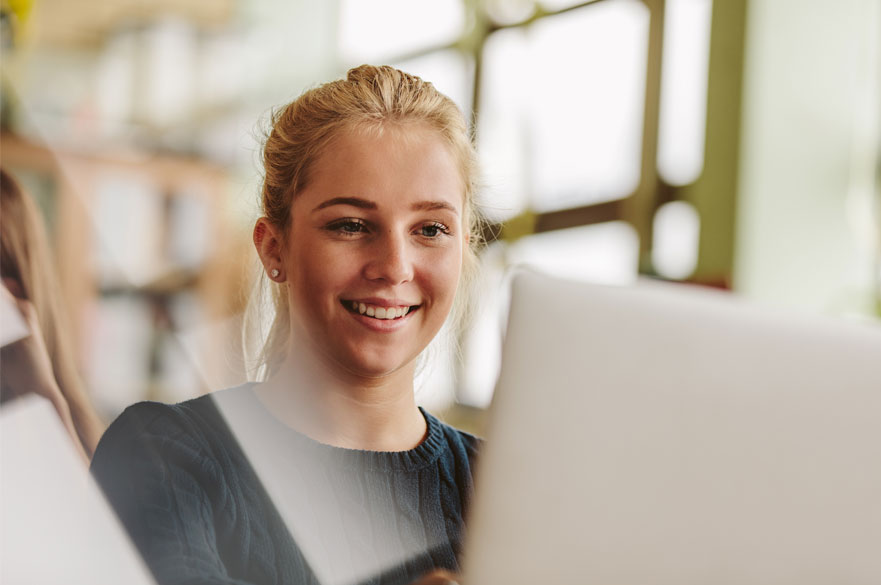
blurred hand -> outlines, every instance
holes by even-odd
[[[6,297],[6,301],[17,307],[31,335],[3,347],[5,388],[17,396],[29,393],[36,393],[44,396],[55,404],[59,400],[64,401],[54,377],[53,369],[34,307],[29,301],[13,296],[4,284],[1,294]]]
[[[448,571],[439,569],[431,572],[412,584],[413,585],[460,585],[460,581],[458,576]]]
[[[29,301],[14,297],[5,284],[0,289],[0,293],[17,306],[30,332],[28,336],[2,348],[2,368],[3,390],[14,397],[32,393],[43,396],[51,402],[72,439],[78,451],[87,463],[88,459],[75,429],[68,404],[55,378],[52,363],[42,333],[34,306]]]

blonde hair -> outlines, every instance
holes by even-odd
[[[341,132],[361,128],[381,130],[384,125],[418,123],[433,128],[446,143],[458,163],[464,187],[464,209],[463,224],[470,234],[457,296],[450,318],[455,332],[467,318],[468,296],[477,269],[476,249],[480,242],[480,216],[474,200],[478,181],[476,154],[463,114],[451,99],[420,78],[388,66],[363,65],[349,70],[345,79],[329,82],[304,92],[299,98],[273,114],[271,131],[266,139],[263,151],[264,176],[261,206],[262,213],[286,237],[291,224],[290,212],[292,201],[309,183],[311,170],[317,160]],[[271,282],[264,283],[271,288],[270,303],[276,311],[258,358],[258,367],[265,367],[264,376],[269,377],[283,361],[287,351],[290,310],[284,286]]]
[[[105,427],[95,412],[82,385],[76,365],[69,326],[59,296],[59,290],[45,229],[40,213],[33,201],[19,186],[12,176],[0,168],[0,262],[0,271],[5,282],[14,282],[13,294],[28,301],[33,305],[51,363],[55,380],[68,405],[75,430],[88,456],[91,456]],[[14,394],[21,393],[22,389],[6,388],[4,383],[4,390]]]

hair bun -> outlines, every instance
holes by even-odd
[[[364,64],[357,67],[352,68],[348,70],[346,78],[347,81],[357,83],[366,81],[370,82],[374,81],[378,74],[379,74],[380,68],[373,65]]]
[[[351,69],[347,73],[346,80],[352,83],[373,86],[387,86],[391,88],[398,88],[407,91],[419,91],[425,86],[431,86],[431,84],[416,76],[407,73],[387,65],[376,66],[365,64]]]

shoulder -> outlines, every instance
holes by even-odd
[[[452,426],[442,421],[440,421],[445,434],[450,438],[450,440],[460,444],[469,451],[477,452],[483,443],[483,439],[465,431]]]
[[[480,449],[483,443],[483,439],[463,430],[457,428],[439,419],[427,411],[423,410],[424,415],[430,426],[438,429],[450,452],[455,456],[463,456],[471,462],[475,460]]]
[[[136,440],[144,440],[154,437],[168,439],[191,437],[198,433],[199,428],[204,426],[205,419],[214,418],[216,412],[211,395],[207,395],[179,404],[167,404],[156,402],[140,402],[126,408],[110,425],[99,443],[98,449],[115,443]]]
[[[216,428],[216,424],[221,416],[217,404],[240,401],[250,395],[250,384],[243,385],[212,392],[199,397],[175,404],[145,401],[134,404],[125,409],[110,426],[105,433],[106,437],[117,435],[142,434],[161,434],[165,436],[169,433],[178,433],[190,434],[204,428]]]
[[[217,406],[217,402],[232,394],[239,394],[243,386],[208,394],[179,404],[167,404],[156,402],[140,402],[129,407],[114,420],[102,437],[96,449],[92,463],[93,473],[108,463],[118,464],[121,459],[137,460],[161,458],[165,459],[174,454],[184,457],[201,458],[213,453],[227,442],[229,433]]]

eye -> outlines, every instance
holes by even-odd
[[[441,223],[437,222],[431,222],[421,226],[418,230],[419,235],[429,238],[436,238],[442,234],[449,235],[450,231],[448,227]]]
[[[326,227],[327,230],[345,235],[352,235],[361,233],[367,231],[367,224],[363,220],[355,218],[344,218],[330,223]]]

